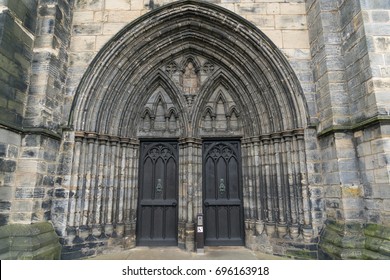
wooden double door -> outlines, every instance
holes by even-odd
[[[144,246],[175,246],[178,242],[178,210],[179,198],[178,194],[179,178],[178,170],[179,162],[178,143],[173,141],[166,141],[152,142],[146,141],[141,143],[139,189],[139,199],[137,229],[137,245]],[[244,231],[241,174],[241,165],[240,142],[236,140],[212,141],[203,141],[203,196],[202,200],[203,206],[205,233],[205,245],[244,245]]]

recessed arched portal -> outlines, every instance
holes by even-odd
[[[70,188],[76,195],[70,198],[67,223],[69,243],[103,244],[105,240],[116,238],[128,246],[145,243],[176,245],[193,251],[196,215],[203,212],[210,244],[229,244],[230,240],[241,238],[236,244],[256,248],[256,243],[275,239],[297,244],[307,242],[312,238],[310,206],[308,195],[304,133],[308,117],[305,99],[295,74],[283,55],[266,36],[249,22],[229,11],[209,3],[194,1],[178,1],[148,13],[126,27],[104,46],[89,67],[76,92],[69,122],[75,130],[74,156]]]

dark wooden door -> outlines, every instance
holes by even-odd
[[[177,236],[178,216],[177,211],[178,189],[178,146],[176,142],[141,142],[140,162],[139,191],[139,201],[137,227],[137,245],[146,246],[173,246],[177,245]]]
[[[205,141],[203,144],[203,189],[205,229],[205,245],[244,245],[244,232],[243,211],[241,182],[241,166],[240,141]]]

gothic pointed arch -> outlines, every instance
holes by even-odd
[[[265,235],[270,240],[280,238],[287,242],[310,242],[312,226],[305,151],[305,130],[308,125],[308,111],[304,95],[297,77],[286,59],[277,47],[259,30],[249,22],[228,10],[207,2],[190,0],[171,3],[149,12],[128,25],[108,42],[93,60],[79,85],[73,101],[69,123],[75,129],[74,161],[71,178],[71,188],[77,195],[69,199],[68,231],[74,233],[76,242],[81,238],[78,229],[88,229],[89,239],[97,232],[103,236],[123,234],[134,239],[138,198],[138,185],[139,141],[154,139],[175,139],[179,156],[178,166],[179,182],[178,242],[184,246],[192,246],[195,218],[196,214],[202,212],[202,151],[201,141],[215,137],[234,139],[237,151],[242,151],[242,176],[235,181],[242,182],[247,236],[254,237],[248,241],[253,245]],[[94,194],[101,200],[94,200]]]
[[[232,78],[241,81],[240,95],[251,97],[254,102],[263,103],[259,106],[268,107],[273,126],[270,131],[282,131],[305,127],[308,119],[307,107],[302,90],[292,68],[283,55],[267,37],[253,25],[231,12],[212,4],[189,0],[176,2],[157,9],[141,17],[126,27],[107,43],[95,58],[83,78],[76,93],[72,107],[70,121],[76,130],[98,130],[94,124],[101,116],[100,124],[110,123],[110,114],[101,114],[108,109],[106,103],[118,105],[117,110],[124,111],[123,105],[115,103],[119,96],[126,94],[130,96],[137,93],[132,89],[142,84],[163,64],[168,64],[172,57],[190,57],[190,61],[197,62],[190,56],[201,56],[206,59],[195,66],[208,65],[207,69],[220,67]],[[149,43],[145,44],[136,38],[149,35]],[[155,57],[154,46],[159,46],[159,55]],[[280,112],[275,112],[275,108],[280,108]],[[262,115],[257,108],[257,114]],[[154,21],[152,25],[147,24]]]
[[[182,99],[178,88],[168,77],[162,70],[158,70],[148,84],[137,90],[144,93],[139,97],[143,98],[139,102],[138,110],[131,112],[125,112],[127,113],[120,118],[122,123],[132,124],[127,126],[127,131],[139,131],[135,134],[132,134],[132,137],[154,136],[169,137],[179,137],[185,129],[185,123],[186,118],[183,105],[184,99]],[[142,128],[138,127],[137,130],[137,125],[141,124],[139,116],[143,107],[147,108],[150,111],[154,118],[153,122],[154,122],[153,130],[148,134],[142,133]],[[132,100],[129,103],[138,101]],[[135,121],[130,121],[133,117]]]
[[[216,121],[218,104],[222,105],[221,112],[219,115],[220,119],[219,121],[221,128],[221,132],[228,132],[228,120],[227,118],[229,110],[232,106],[239,108],[254,108],[250,111],[257,110],[251,97],[245,96],[239,93],[244,90],[239,80],[236,80],[234,76],[230,76],[221,69],[216,69],[207,79],[200,90],[199,97],[194,104],[194,110],[192,116],[192,121],[195,127],[203,128],[201,123],[203,115],[201,108],[206,108],[210,107],[214,117],[214,126],[217,127]],[[249,110],[247,110],[240,129],[241,133],[236,133],[237,136],[249,136],[259,132],[260,128],[264,127],[264,125],[255,126],[249,120],[253,119],[260,120],[256,114],[249,115]],[[199,135],[199,131],[195,131],[193,135]],[[213,132],[215,133],[219,129],[214,129]],[[260,121],[255,123],[260,124]]]

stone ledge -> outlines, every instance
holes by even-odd
[[[358,223],[341,223],[332,221],[328,221],[326,226],[321,236],[321,240],[319,244],[320,258],[323,259],[376,259],[374,260],[390,259],[390,227],[371,224],[365,225]]]
[[[359,122],[355,124],[349,125],[334,125],[330,127],[318,132],[318,138],[324,137],[330,135],[328,134],[332,134],[340,132],[353,132],[357,131],[379,124],[389,124],[390,122],[390,117],[388,116],[384,116],[378,115]]]
[[[62,138],[62,133],[58,133],[53,131],[46,128],[38,127],[26,127],[16,126],[10,123],[0,120],[0,129],[3,129],[11,131],[20,134],[38,134],[57,140],[61,140]]]
[[[23,225],[25,224],[11,224],[0,227],[0,259],[9,259],[7,260],[18,259],[32,260],[34,259],[39,260],[60,259],[61,251],[61,246],[59,242],[59,239],[51,223],[47,222],[42,222],[40,223]]]

